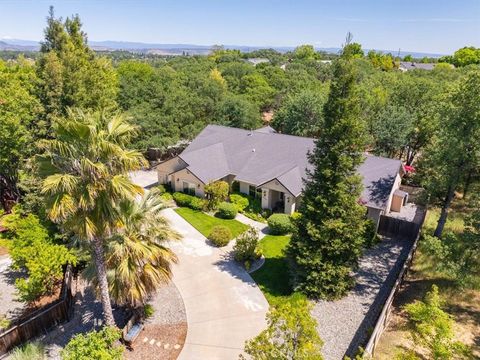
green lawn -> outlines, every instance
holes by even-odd
[[[213,227],[217,225],[222,225],[228,227],[231,231],[233,238],[237,237],[240,234],[248,229],[248,226],[236,220],[232,219],[222,219],[206,214],[201,211],[191,209],[182,207],[174,210],[201,233],[206,237],[208,237]]]
[[[289,280],[288,264],[284,254],[286,248],[290,241],[290,236],[281,236],[267,235],[260,241],[259,246],[265,258],[265,264],[258,270],[252,273],[251,275],[258,285],[271,305],[277,304],[281,302],[288,301],[299,294],[293,293]]]

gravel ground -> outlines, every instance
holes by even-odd
[[[134,351],[125,351],[126,359],[133,360],[140,359],[144,360],[157,359],[174,359],[182,349],[187,329],[185,309],[181,297],[172,282],[159,290],[150,303],[155,309],[154,315],[146,321],[144,329],[134,343]],[[100,301],[96,299],[90,286],[79,278],[77,285],[77,298],[74,319],[67,323],[61,325],[39,340],[46,345],[48,359],[60,359],[60,351],[75,334],[87,332],[99,328],[102,324],[102,309]],[[127,313],[121,308],[115,308],[114,314],[117,325],[123,328],[127,319]],[[154,349],[150,342],[155,337]],[[142,342],[145,337],[149,338],[148,342]],[[161,346],[156,344],[161,340]],[[170,345],[164,348],[166,344]]]
[[[25,304],[16,300],[17,297],[15,293],[16,291],[14,284],[16,279],[21,277],[21,273],[13,270],[10,267],[11,263],[11,259],[7,256],[0,256],[0,315],[6,315],[7,318],[12,319],[16,317],[22,313],[25,308]]]
[[[324,343],[322,352],[326,360],[340,360],[346,355],[351,356],[355,354],[359,346],[363,346],[368,337],[369,331],[374,325],[380,311],[389,294],[397,276],[411,248],[412,242],[407,240],[384,238],[382,242],[367,251],[360,261],[358,270],[355,275],[358,285],[345,297],[336,301],[317,301],[311,314],[318,320],[318,331]]]
[[[127,351],[125,355],[126,359],[131,360],[176,359],[183,347],[187,331],[186,313],[182,299],[175,285],[171,282],[160,289],[150,302],[154,309],[154,313],[152,317],[146,320],[144,329],[139,335],[133,346],[133,351]]]

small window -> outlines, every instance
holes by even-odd
[[[285,193],[281,192],[280,191],[279,196],[280,201],[284,201],[284,194]]]
[[[184,181],[183,184],[183,192],[190,195],[195,195],[195,184],[192,184]]]

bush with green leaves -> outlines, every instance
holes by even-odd
[[[110,360],[119,360],[123,358],[123,346],[116,345],[116,343],[120,338],[121,335],[119,330],[111,327],[106,327],[99,331],[94,331],[84,334],[78,334],[68,343],[61,353],[62,360],[89,360],[93,359]]]
[[[155,311],[154,307],[150,304],[145,304],[144,308],[143,310],[145,318],[149,318],[153,316],[155,312]]]
[[[247,208],[249,204],[249,200],[247,196],[242,194],[231,194],[230,197],[230,202],[236,206],[238,212],[242,212]]]
[[[285,214],[273,214],[267,219],[268,225],[270,229],[270,233],[274,235],[283,235],[292,232],[293,228],[293,226],[289,215]]]
[[[229,242],[231,240],[232,236],[231,230],[227,227],[222,225],[217,225],[212,228],[212,229],[208,238],[215,246],[220,247],[226,246]]]
[[[174,194],[173,192],[173,198],[177,204],[178,206],[192,208],[190,209],[197,210],[202,210],[205,206],[205,200],[197,197],[179,192],[175,192]]]
[[[160,197],[163,201],[168,202],[172,201],[173,199],[173,197],[171,193],[165,192],[161,194]]]
[[[426,349],[429,354],[428,358],[445,360],[456,359],[470,359],[472,354],[469,348],[463,343],[454,340],[455,333],[453,328],[454,322],[451,316],[442,309],[443,302],[439,294],[438,287],[433,285],[431,291],[427,293],[423,301],[416,301],[405,306],[405,310],[409,319],[412,338],[416,346],[420,346]]]
[[[45,352],[45,347],[42,343],[38,342],[30,342],[22,346],[15,348],[11,354],[10,359],[13,360],[43,360],[47,359],[46,350]]]
[[[2,330],[9,328],[11,324],[11,321],[9,319],[8,320],[4,314],[0,314],[0,332],[1,334]]]
[[[323,343],[318,334],[316,327],[317,323],[310,315],[310,310],[312,306],[305,297],[297,296],[288,301],[279,303],[278,306],[271,307],[267,315],[268,328],[264,330],[256,337],[245,344],[245,353],[249,355],[251,359],[255,360],[274,359],[312,359],[323,360],[321,350]],[[246,357],[240,356],[241,360]]]
[[[63,245],[59,244],[55,244],[46,227],[42,225],[37,216],[30,214],[25,216],[15,212],[4,217],[4,222],[9,230],[10,244],[9,246],[14,268],[25,270],[26,277],[16,279],[15,284],[20,301],[29,302],[34,302],[44,295],[48,294],[52,294],[56,287],[61,283],[63,276],[63,266],[69,263],[75,265],[77,261],[77,259],[73,252]]]
[[[207,198],[206,209],[211,211],[217,209],[220,203],[227,200],[229,191],[229,184],[224,181],[215,181],[210,183],[205,186],[205,194]]]
[[[365,226],[364,233],[365,242],[364,243],[367,248],[372,246],[379,242],[380,238],[376,230],[376,222],[371,219],[367,219]]]
[[[257,229],[250,227],[248,230],[238,236],[236,240],[235,244],[233,248],[235,260],[242,263],[258,258],[259,253],[256,251],[257,249],[259,238],[259,234]]]
[[[231,203],[223,202],[219,205],[218,209],[217,216],[224,219],[233,219],[236,217],[237,213],[237,209],[235,205]]]
[[[164,184],[159,184],[157,187],[158,192],[161,194],[165,193],[166,192],[166,188]]]

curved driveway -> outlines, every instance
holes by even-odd
[[[178,256],[180,262],[173,267],[174,281],[184,301],[188,325],[188,331],[183,349],[178,359],[182,360],[205,359],[213,360],[218,359],[224,360],[237,359],[243,349],[245,341],[259,334],[266,326],[265,316],[268,309],[268,303],[259,288],[252,279],[229,255],[232,246],[220,249],[208,245],[205,237],[201,234],[172,209],[167,209],[162,213],[170,222],[172,227],[183,236],[183,240],[171,246]]]

